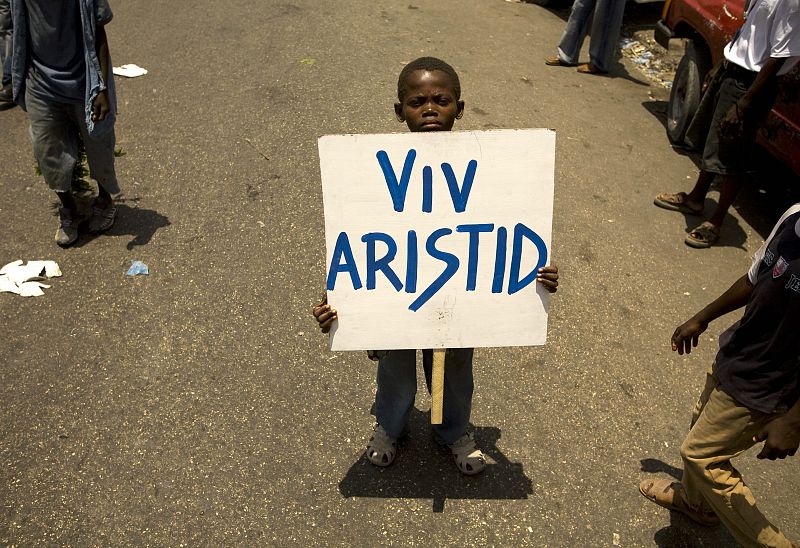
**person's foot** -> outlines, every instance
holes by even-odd
[[[0,91],[0,110],[4,110],[12,108],[16,106],[16,104],[13,99],[13,93],[12,89],[11,84],[5,84]]]
[[[645,479],[640,483],[639,488],[640,493],[648,499],[662,507],[680,512],[686,515],[695,522],[705,526],[714,526],[719,524],[720,520],[713,511],[704,511],[692,509],[683,499],[681,488],[681,484],[667,479]]]
[[[584,74],[594,74],[598,75],[607,74],[609,71],[603,70],[591,63],[587,63],[577,66],[577,72]]]
[[[556,56],[551,56],[544,59],[545,64],[549,66],[555,66],[570,67],[577,66],[573,63],[564,62],[560,57]]]
[[[375,466],[386,467],[393,463],[397,452],[397,438],[391,438],[380,424],[376,424],[373,433],[368,442],[366,450],[367,459]]]
[[[453,443],[447,445],[453,455],[455,463],[461,473],[465,475],[475,475],[485,470],[486,465],[486,460],[485,456],[477,446],[471,434],[465,434]]]
[[[89,224],[89,231],[92,233],[99,233],[109,229],[114,223],[117,210],[113,200],[109,199],[101,202],[100,198],[96,199],[92,208],[92,213]]]
[[[708,248],[716,244],[720,236],[720,228],[713,224],[709,221],[705,221],[690,231],[685,239],[685,243],[691,247],[696,248]]]
[[[55,234],[55,242],[60,246],[65,247],[70,245],[76,241],[78,237],[78,222],[77,215],[70,210],[64,207],[60,207],[58,211],[59,215],[59,226]]]
[[[689,199],[689,195],[684,192],[676,193],[662,193],[657,195],[654,200],[654,205],[663,209],[694,215],[701,215],[704,208],[702,203],[694,202]]]

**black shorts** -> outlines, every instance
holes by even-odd
[[[720,132],[720,122],[728,111],[746,92],[758,74],[728,62],[724,61],[702,98],[697,111],[687,131],[686,140],[691,147],[702,154],[701,168],[709,172],[724,175],[733,175],[744,174],[752,171],[752,160],[757,124],[747,124],[741,137],[733,138]]]

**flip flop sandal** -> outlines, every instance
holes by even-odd
[[[641,494],[653,502],[667,509],[680,512],[687,516],[694,521],[705,526],[715,526],[719,524],[720,520],[715,513],[698,511],[692,509],[685,504],[680,493],[680,483],[665,479],[645,479],[639,485],[639,490]],[[679,504],[675,504],[676,496],[682,502]]]
[[[557,56],[553,56],[549,57],[546,57],[544,61],[546,65],[551,66],[555,66],[572,67],[577,65],[575,64],[566,62],[561,59]]]
[[[374,465],[381,467],[386,467],[392,464],[395,458],[397,451],[397,439],[390,437],[380,424],[376,424],[373,434],[368,442],[366,450],[366,455],[369,461]]]
[[[470,476],[478,474],[484,470],[486,466],[486,459],[481,450],[477,446],[471,434],[465,434],[454,443],[448,445],[454,458],[455,463],[462,474]]]
[[[685,243],[691,247],[696,248],[709,248],[719,240],[719,229],[711,223],[707,221],[705,221],[690,232],[685,239]]]
[[[654,205],[664,209],[694,215],[698,215],[702,214],[703,208],[698,209],[694,209],[688,206],[688,195],[682,191],[675,194],[667,193],[662,193],[656,196],[654,200]]]

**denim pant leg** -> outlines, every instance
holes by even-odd
[[[470,348],[460,348],[458,349],[448,349],[446,353],[443,398],[443,421],[441,425],[434,425],[433,429],[435,436],[440,443],[449,444],[453,443],[466,433],[470,418],[472,397],[474,388],[472,367],[474,350]],[[428,389],[430,392],[432,370],[433,354],[432,350],[423,350],[423,365]]]
[[[595,6],[597,0],[575,0],[563,35],[558,47],[559,58],[565,63],[574,64],[578,63],[579,54],[585,37],[587,33],[589,25]]]
[[[76,105],[72,111],[73,123],[79,128],[82,141],[85,149],[90,176],[111,195],[119,194],[120,190],[115,170],[115,160],[114,151],[116,142],[114,128],[111,128],[99,138],[95,138],[89,135],[87,127],[83,105]]]
[[[12,36],[11,32],[12,24],[11,19],[10,4],[9,0],[0,0],[0,64],[2,64],[2,85],[4,86],[11,83],[11,58]]]
[[[617,48],[625,7],[625,0],[598,0],[592,24],[590,46],[590,59],[593,65],[604,71],[608,71],[611,64],[613,54]]]
[[[71,112],[73,105],[44,101],[28,91],[26,97],[27,113],[30,121],[29,134],[33,147],[33,152],[44,179],[49,188],[57,192],[70,192],[73,169],[78,159],[78,131],[71,119]]]
[[[380,358],[377,370],[377,390],[375,402],[375,413],[377,421],[384,429],[390,437],[397,438],[401,436],[406,429],[409,416],[414,404],[417,386],[416,375],[416,350],[392,350],[387,352]]]

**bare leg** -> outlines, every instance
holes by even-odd
[[[724,175],[722,178],[722,186],[718,203],[709,221],[718,228],[722,226],[725,217],[729,208],[733,203],[743,184],[743,177],[736,175]]]
[[[704,205],[705,198],[716,175],[712,173],[701,169],[694,187],[687,196],[687,202],[701,211]]]

